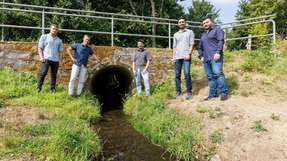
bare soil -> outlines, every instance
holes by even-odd
[[[169,100],[169,107],[177,109],[186,113],[191,113],[200,117],[203,121],[205,125],[203,131],[206,136],[207,142],[211,142],[209,137],[215,130],[222,129],[224,136],[224,141],[220,144],[216,144],[217,148],[217,160],[224,161],[287,161],[287,100],[286,95],[279,91],[280,92],[274,90],[267,95],[261,92],[255,92],[256,94],[246,97],[237,95],[233,95],[226,101],[220,101],[219,97],[209,101],[202,101],[208,94],[208,87],[204,87],[195,95],[191,101],[185,101],[183,95],[182,98]],[[200,113],[196,110],[199,106],[206,107],[211,110],[216,108],[221,110],[223,114],[215,118],[211,118],[208,112]],[[252,127],[254,126],[254,122],[261,120],[264,127],[267,131],[256,132]],[[286,80],[285,83],[279,82],[281,90],[287,88]],[[279,120],[272,118],[272,114],[279,117]]]

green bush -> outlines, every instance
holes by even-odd
[[[276,62],[277,58],[275,54],[272,52],[268,50],[254,50],[256,51],[251,51],[243,53],[244,55],[244,59],[242,64],[241,65],[241,69],[246,72],[259,72],[264,73],[268,71]]]

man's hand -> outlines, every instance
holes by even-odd
[[[220,54],[216,53],[214,55],[214,60],[217,61],[220,59]]]
[[[146,67],[142,72],[144,75],[147,71],[147,70]]]
[[[201,57],[200,61],[201,60],[203,63],[204,61],[204,57]]]
[[[187,56],[186,55],[184,59],[186,60],[190,60],[191,59],[191,55],[189,53]]]
[[[78,61],[74,58],[72,58],[73,63],[76,64],[77,62]]]
[[[40,57],[40,60],[43,64],[45,61],[43,57]]]

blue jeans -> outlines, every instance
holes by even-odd
[[[175,78],[176,88],[176,92],[181,93],[181,74],[182,66],[184,66],[184,73],[186,84],[186,92],[187,92],[191,93],[192,87],[192,83],[190,74],[190,70],[191,62],[190,60],[178,59],[177,59],[175,63]]]
[[[143,78],[145,88],[146,96],[149,96],[150,94],[150,87],[149,74],[147,70],[145,73],[142,73],[143,69],[138,68],[136,71],[135,76],[136,83],[137,89],[137,94],[140,95],[141,95],[142,89],[142,80]]]
[[[221,91],[221,96],[226,96],[228,93],[228,88],[227,84],[223,71],[223,60],[213,61],[215,60],[211,60],[204,63],[204,67],[209,83],[210,90],[209,91],[209,96],[211,96],[213,97],[217,95],[217,88],[218,86]]]

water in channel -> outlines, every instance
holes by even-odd
[[[170,154],[163,149],[159,146],[153,144],[146,138],[134,129],[128,121],[127,115],[124,115],[123,111],[119,109],[115,109],[117,110],[112,110],[104,112],[101,120],[96,126],[98,131],[100,135],[103,140],[104,145],[103,150],[101,161],[171,161],[175,159],[170,158]]]

